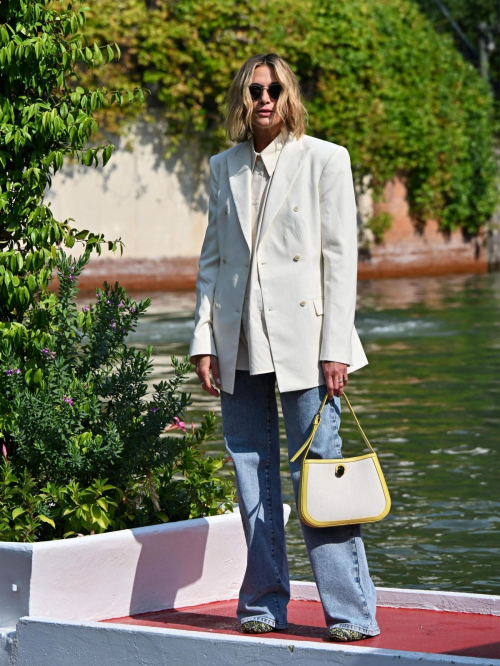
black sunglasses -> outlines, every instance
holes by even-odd
[[[278,99],[283,90],[282,84],[278,82],[274,82],[267,86],[263,86],[257,83],[253,83],[249,85],[249,90],[252,100],[255,101],[259,100],[262,95],[263,90],[267,89],[270,98],[274,100]]]

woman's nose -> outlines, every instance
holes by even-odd
[[[271,100],[270,96],[269,96],[267,88],[262,91],[261,99],[262,103],[266,104],[270,102]]]

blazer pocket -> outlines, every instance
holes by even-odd
[[[324,302],[324,297],[319,297],[321,298],[312,299],[314,306],[316,314],[317,315],[319,316],[324,314],[324,310],[323,306]]]

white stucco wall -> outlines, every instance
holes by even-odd
[[[56,219],[74,218],[76,227],[102,233],[109,239],[121,237],[125,244],[124,256],[128,259],[150,259],[199,256],[206,228],[209,178],[208,157],[200,153],[195,143],[182,148],[177,156],[167,159],[163,158],[168,142],[164,125],[158,124],[142,124],[132,129],[127,137],[109,136],[116,150],[106,168],[89,168],[69,161],[55,177],[47,199],[51,203]],[[359,223],[364,222],[372,213],[373,204],[370,189],[358,194]],[[112,254],[105,251],[102,258],[111,258]]]
[[[239,511],[236,507],[233,513],[107,533],[79,538],[22,544],[5,542],[0,544],[0,628],[13,627],[21,616],[54,617],[66,620],[99,620],[162,609],[187,606],[237,598],[246,566],[247,550]],[[285,523],[290,515],[290,505],[284,505]]]
[[[51,203],[56,219],[75,218],[75,227],[105,234],[110,239],[121,237],[126,246],[124,256],[130,258],[194,257],[199,255],[206,225],[208,190],[208,158],[199,153],[195,145],[180,150],[178,155],[167,159],[163,157],[167,144],[164,127],[160,124],[143,125],[132,130],[127,138],[109,137],[117,149],[105,168],[86,167],[69,161],[55,176],[47,198]]]

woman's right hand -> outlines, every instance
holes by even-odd
[[[219,393],[214,386],[212,386],[210,375],[210,369],[212,374],[215,384],[220,387],[221,383],[217,356],[213,355],[195,355],[189,360],[196,365],[196,373],[200,381],[203,390],[212,395],[218,397]]]

